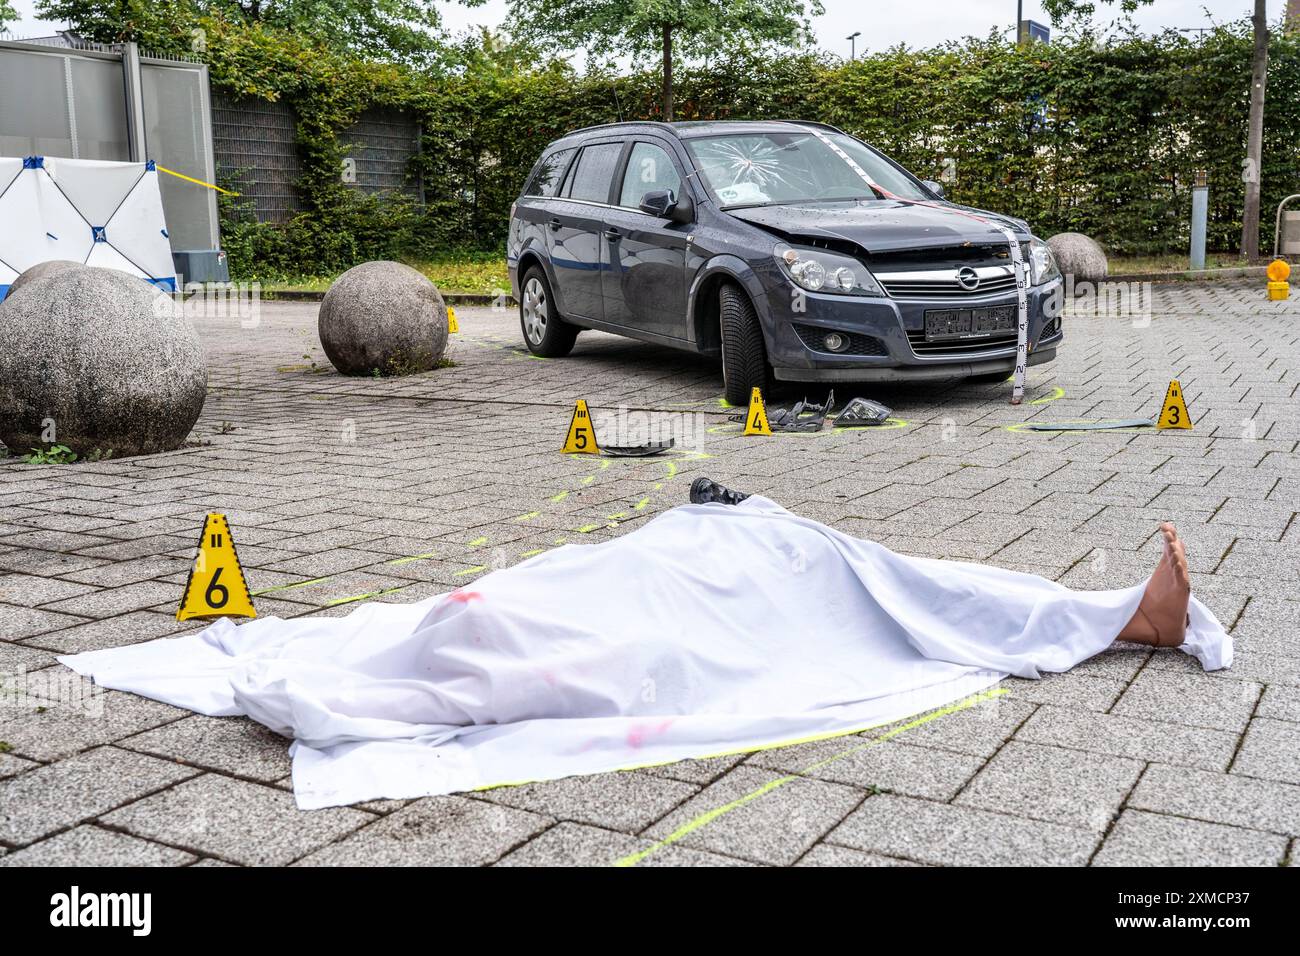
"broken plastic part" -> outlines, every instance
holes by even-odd
[[[1154,427],[1155,422],[1148,419],[1131,419],[1091,422],[1075,422],[1071,423],[1063,422],[1053,423],[1047,422],[1031,423],[1024,426],[1025,430],[1044,431],[1081,431]]]
[[[711,503],[715,502],[732,505],[736,505],[748,498],[749,494],[732,490],[706,477],[700,477],[693,482],[690,491],[690,501],[694,504]]]
[[[789,407],[768,406],[767,415],[770,428],[774,431],[795,432],[815,432],[821,430],[828,414],[834,407],[834,396],[833,391],[828,394],[826,401],[819,405],[810,403],[805,399]],[[745,422],[746,413],[730,416],[730,421]]]
[[[839,414],[835,417],[834,422],[835,427],[852,427],[882,425],[886,423],[892,413],[891,409],[875,401],[859,397],[851,400]]]
[[[674,447],[676,440],[671,438],[664,441],[652,442],[641,445],[613,446],[607,445],[601,445],[601,453],[613,457],[648,457],[660,454]]]

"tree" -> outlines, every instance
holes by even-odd
[[[18,16],[16,11],[8,2],[8,0],[0,0],[0,30],[4,29],[9,22],[17,21]]]
[[[188,32],[189,24],[202,15],[271,26],[299,33],[332,48],[374,57],[413,60],[426,58],[441,48],[439,32],[441,21],[436,0],[37,0],[36,10],[43,19],[68,22],[72,30],[99,42],[137,40],[143,43]],[[484,0],[459,0],[470,7],[481,4]]]
[[[747,44],[791,46],[810,37],[809,17],[824,13],[821,0],[634,0],[510,0],[510,18],[516,35],[551,49],[571,50],[584,47],[590,55],[631,55],[635,60],[654,55],[661,59],[663,74],[663,112],[666,122],[674,119],[673,69],[676,55],[699,56]]]
[[[1241,255],[1248,260],[1259,259],[1260,189],[1265,92],[1267,76],[1269,34],[1266,17],[1266,0],[1254,0],[1253,27],[1253,43],[1248,123],[1247,152],[1243,165],[1243,178],[1245,189],[1242,224]],[[1044,9],[1054,21],[1073,15],[1089,16],[1095,11],[1095,4],[1089,0],[1043,0]],[[1118,0],[1122,10],[1130,12],[1154,0]],[[1297,0],[1288,0],[1289,21]],[[1113,0],[1101,0],[1109,4]]]

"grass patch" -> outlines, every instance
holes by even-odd
[[[402,260],[429,278],[442,293],[496,294],[509,291],[510,286],[504,255],[497,251],[454,251],[430,260]],[[280,291],[325,292],[338,275],[314,276],[261,277],[262,291],[269,293]]]
[[[1111,276],[1138,273],[1156,273],[1160,272],[1179,273],[1190,270],[1189,256],[1185,254],[1164,254],[1152,256],[1109,257],[1109,272]],[[1206,253],[1205,269],[1237,268],[1252,264],[1236,253]]]

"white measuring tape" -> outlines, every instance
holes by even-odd
[[[1018,405],[1023,401],[1028,351],[1027,333],[1028,329],[1028,305],[1027,301],[1028,279],[1026,266],[1019,242],[1011,228],[966,211],[954,209],[924,201],[912,200],[896,196],[877,183],[854,159],[819,130],[812,127],[799,127],[811,133],[843,160],[865,182],[874,190],[886,197],[904,203],[938,209],[962,215],[984,224],[1001,233],[1007,241],[1016,283],[1018,305],[1016,361],[1013,376],[1013,386],[1011,404]]]

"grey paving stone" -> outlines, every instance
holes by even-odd
[[[1106,828],[1143,769],[1142,761],[1035,744],[1011,741],[982,769],[956,799],[959,804],[1007,813],[1027,818],[1074,826],[1099,832]]]
[[[802,867],[914,867],[925,865],[909,860],[890,857],[826,843],[822,843],[813,847],[795,866]]]
[[[12,867],[47,866],[101,867],[134,866],[180,866],[189,864],[197,859],[193,854],[91,825],[82,825],[12,853],[0,860],[0,866]]]
[[[0,602],[4,602],[22,607],[34,607],[83,594],[94,590],[91,586],[49,577],[12,573],[0,576]]]
[[[1300,786],[1252,778],[1236,774],[1223,774],[1151,764],[1128,800],[1129,807],[1294,836],[1300,835]]]
[[[172,635],[186,629],[186,625],[176,622],[173,617],[147,611],[138,611],[105,619],[72,624],[30,638],[24,642],[27,646],[44,648],[63,654],[71,654],[134,643]]]
[[[1228,680],[1192,671],[1180,674],[1166,673],[1147,669],[1129,686],[1111,712],[1116,715],[1151,719],[1207,728],[1239,732],[1244,729],[1254,709],[1260,693],[1259,685],[1249,681]]]
[[[483,797],[490,801],[563,820],[585,823],[625,832],[638,832],[699,791],[697,786],[680,781],[633,772],[567,778],[519,786],[494,788],[483,792]]]
[[[292,770],[288,750],[291,741],[277,735],[263,726],[245,718],[217,718],[194,715],[118,741],[120,747],[171,759],[206,769],[221,771],[239,777],[270,783],[284,778]]]
[[[52,674],[66,691],[61,696],[47,701],[37,697],[24,700],[20,706],[0,707],[0,738],[8,742],[14,754],[42,761],[55,760],[89,748],[111,742],[184,716],[187,712],[171,706],[122,692],[104,691],[59,665],[57,669],[26,675],[26,686],[33,687],[37,678]]]
[[[786,773],[802,773],[813,778],[851,785],[862,789],[887,791],[937,800],[950,800],[983,764],[984,758],[924,747],[914,747],[891,740],[876,741],[855,737],[840,737],[803,745],[759,752],[748,759],[749,764]]]
[[[74,626],[81,623],[86,619],[71,615],[58,613],[40,608],[16,606],[12,604],[0,604],[0,640],[16,641],[59,629]]]
[[[967,709],[952,713],[911,728],[898,736],[910,746],[932,747],[985,757],[991,757],[1032,714],[1038,705],[1009,696],[1000,696],[979,703]],[[906,722],[880,729],[885,732]]]
[[[935,865],[1040,866],[1076,866],[1085,864],[1100,838],[1087,830],[961,806],[887,794],[871,797],[829,834],[826,842],[889,856],[895,856]]]
[[[1191,766],[1220,771],[1226,770],[1238,746],[1238,734],[1197,728],[1161,721],[1085,712],[1063,707],[1044,705],[1017,731],[1016,740],[1165,763]]]
[[[1264,717],[1256,717],[1251,722],[1231,768],[1234,773],[1300,785],[1300,724]]]
[[[411,866],[485,865],[493,862],[512,849],[549,827],[554,821],[549,817],[460,796],[443,796],[418,800],[336,842],[302,858],[297,865],[310,866],[347,866],[356,865]]]
[[[308,812],[297,810],[292,795],[280,790],[208,773],[103,816],[101,823],[149,839],[245,865],[285,865],[377,819],[374,815],[350,808],[333,808]]]
[[[1107,712],[1126,689],[1126,682],[1107,678],[1089,677],[1072,674],[1045,673],[1040,679],[1034,680],[1009,677],[1001,685],[1009,690],[1014,699],[1028,702],[1069,706],[1096,712]]]
[[[1277,866],[1285,857],[1287,838],[1273,834],[1129,809],[1123,812],[1091,863],[1096,866]]]
[[[781,784],[782,774],[741,764],[647,830],[645,835],[658,840],[677,837],[674,843],[767,864],[790,865],[856,806],[866,793],[855,788],[800,777]],[[716,814],[705,825],[699,825],[707,814]]]
[[[14,756],[8,753],[0,752],[0,779],[14,776],[25,771],[37,768],[42,765],[37,762]]]
[[[712,758],[683,760],[661,766],[645,768],[642,772],[654,776],[683,781],[701,786],[709,784],[746,758],[744,754]]]
[[[0,840],[13,844],[24,844],[89,819],[194,775],[196,771],[170,762],[109,747],[103,747],[0,781]]]
[[[105,618],[160,605],[178,607],[184,586],[154,581],[145,581],[118,587],[105,589],[53,602],[44,607],[48,609],[91,618]]]
[[[1272,685],[1266,687],[1256,712],[1257,716],[1300,723],[1300,689],[1282,686]]]
[[[711,866],[754,866],[750,862],[683,847],[678,843],[663,845],[658,841],[576,823],[563,821],[502,858],[496,866],[621,866],[658,867]]]

